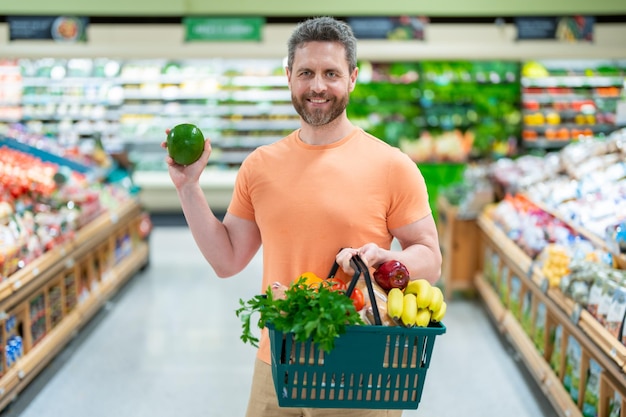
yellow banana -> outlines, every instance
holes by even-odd
[[[446,313],[447,307],[447,305],[445,301],[443,301],[438,311],[434,312],[432,315],[432,320],[438,322],[442,320]]]
[[[403,307],[404,301],[403,302],[404,295],[402,291],[398,288],[392,288],[387,295],[387,312],[390,317],[396,320],[400,319],[402,315],[403,311]]]
[[[414,294],[404,294],[403,299],[403,309],[402,313],[401,318],[402,323],[407,327],[411,327],[415,325],[415,323],[417,312],[417,305],[416,298]]]
[[[428,307],[432,312],[436,312],[440,309],[442,304],[444,301],[444,297],[442,292],[440,288],[433,285],[432,290],[432,295],[431,300],[428,306]]]
[[[420,308],[417,310],[416,319],[416,326],[422,327],[426,327],[429,325],[431,318],[431,313],[429,309],[425,308]]]
[[[411,280],[405,289],[405,293],[415,294],[418,308],[426,308],[430,303],[432,296],[432,286],[427,280],[423,279]]]

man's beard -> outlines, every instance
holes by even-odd
[[[297,112],[306,123],[312,126],[322,126],[331,122],[341,115],[347,107],[349,100],[349,96],[347,95],[343,96],[340,101],[333,100],[331,107],[327,112],[321,109],[316,109],[312,111],[309,111],[306,106],[306,99],[300,100],[292,94],[292,102],[294,107]],[[317,98],[325,98],[327,97],[310,96],[306,98],[316,99]]]

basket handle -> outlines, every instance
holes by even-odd
[[[352,266],[355,271],[353,275],[346,291],[346,295],[349,297],[351,296],[361,275],[363,275],[367,287],[368,293],[372,306],[372,310],[374,317],[375,325],[382,325],[375,295],[372,283],[372,279],[367,266],[360,257],[359,255],[355,255],[350,260]],[[328,275],[328,278],[333,278],[337,272],[339,267],[338,263],[334,261],[333,265]]]

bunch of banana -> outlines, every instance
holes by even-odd
[[[408,327],[418,326],[419,327],[427,327],[431,321],[438,322],[442,320],[445,315],[447,307],[443,294],[439,288],[430,284],[426,279],[417,279],[409,282],[405,289],[393,288],[389,292],[387,298],[387,312],[390,317]]]

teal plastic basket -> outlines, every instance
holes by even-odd
[[[413,327],[369,325],[349,326],[347,332],[336,338],[335,349],[326,353],[311,341],[297,342],[293,334],[277,331],[268,323],[271,346],[273,379],[280,407],[387,409],[418,409],[436,337],[445,333],[446,329],[442,323],[431,323],[431,327]]]

